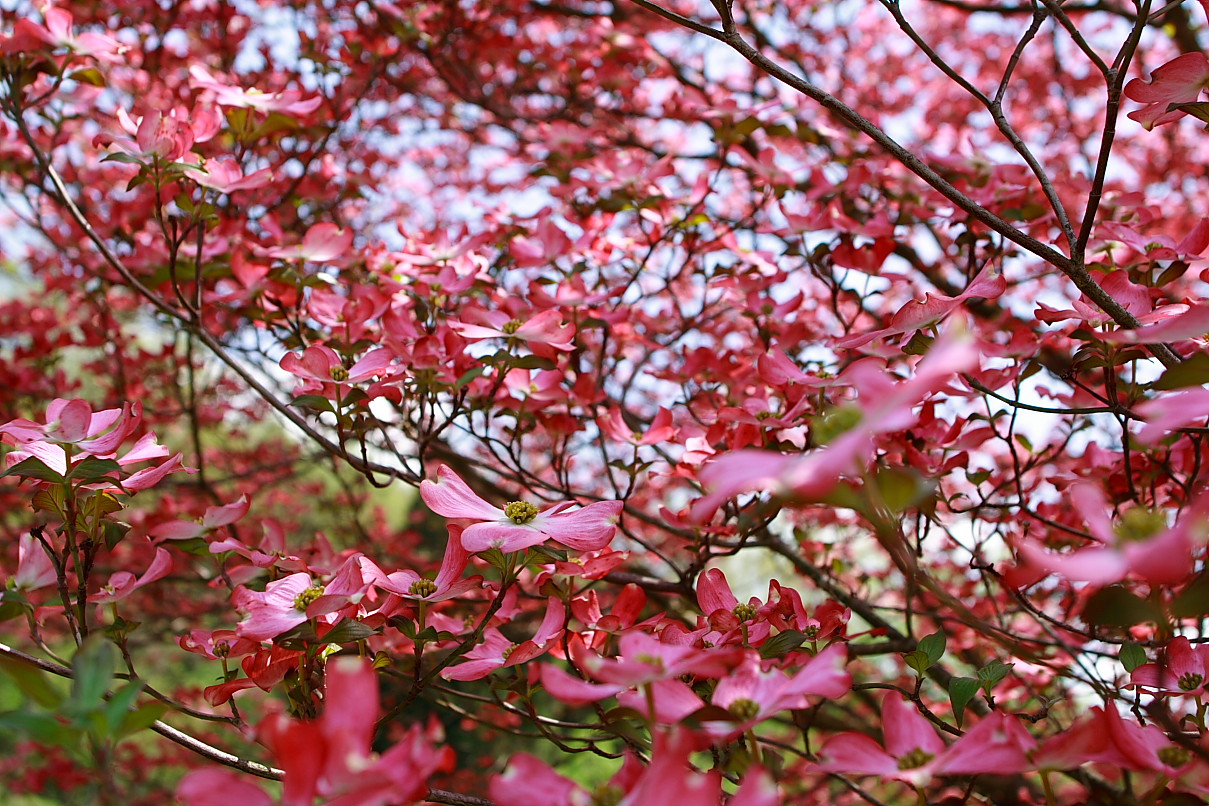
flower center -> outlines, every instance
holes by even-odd
[[[504,514],[508,518],[515,524],[522,525],[529,523],[538,515],[538,508],[531,503],[519,501],[514,501],[507,504],[504,508]]]
[[[1177,682],[1178,687],[1183,691],[1191,691],[1200,687],[1204,680],[1203,675],[1191,672],[1181,675]]]
[[[759,713],[760,707],[758,703],[750,699],[744,698],[740,698],[731,703],[728,710],[742,721],[754,719]]]
[[[1162,748],[1157,751],[1157,756],[1162,763],[1169,767],[1180,767],[1187,763],[1191,760],[1192,754],[1188,749],[1174,746],[1170,746]]]
[[[517,644],[513,643],[506,647],[502,651],[501,656],[503,660],[507,660],[513,652],[518,646]]]
[[[320,598],[324,593],[324,588],[320,586],[312,586],[299,593],[294,601],[293,609],[304,612],[308,606]]]
[[[897,765],[899,770],[905,770],[916,769],[925,765],[933,759],[934,755],[920,748],[916,748],[900,757]]]
[[[618,806],[622,801],[625,794],[624,790],[619,787],[610,785],[606,783],[598,786],[590,795],[590,806]]]
[[[437,586],[434,581],[426,579],[419,579],[410,585],[408,591],[411,594],[420,597],[426,597],[434,594],[437,590]]]
[[[329,369],[329,374],[333,381],[340,383],[347,381],[349,377],[349,371],[340,366],[334,366]]]
[[[511,335],[515,334],[523,324],[520,320],[514,319],[505,323],[501,328],[502,332]]]
[[[735,606],[732,612],[740,621],[749,621],[754,618],[757,612],[757,608],[749,604],[744,604],[740,603]]]

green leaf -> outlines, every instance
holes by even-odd
[[[1204,122],[1209,123],[1209,103],[1205,102],[1194,103],[1172,104],[1168,111],[1178,110]]]
[[[0,474],[0,478],[9,475],[15,475],[25,478],[31,478],[49,482],[60,483],[65,481],[64,477],[50,468],[41,461],[35,457],[31,456],[14,465],[4,472]]]
[[[35,667],[15,659],[4,656],[0,658],[0,669],[10,678],[24,694],[39,705],[49,709],[57,709],[62,702],[64,696],[51,685],[45,674]]]
[[[74,657],[72,663],[73,678],[69,703],[69,708],[79,712],[85,712],[97,707],[103,700],[118,668],[120,654],[116,646],[99,635],[94,635],[87,638]]]
[[[476,379],[484,374],[489,369],[481,364],[472,368],[466,372],[455,382],[454,387],[456,390],[460,390]]]
[[[1209,353],[1199,352],[1193,354],[1187,359],[1169,368],[1154,382],[1153,387],[1158,390],[1167,390],[1200,386],[1209,382]]]
[[[538,564],[548,561],[565,562],[569,559],[569,555],[567,551],[540,544],[529,548],[530,555],[529,560]]]
[[[966,707],[973,698],[981,686],[980,681],[974,678],[966,677],[951,678],[949,685],[949,694],[955,720],[958,727],[962,727]]]
[[[795,630],[786,630],[767,639],[760,647],[760,656],[765,659],[784,657],[788,653],[800,647],[806,640],[805,634]]]
[[[883,503],[893,513],[900,513],[918,504],[931,493],[932,487],[917,472],[904,468],[888,468],[877,473],[875,483]]]
[[[378,633],[379,631],[353,619],[344,619],[319,639],[330,644],[341,644],[359,641]]]
[[[160,702],[152,702],[141,706],[134,710],[127,713],[121,720],[116,731],[116,738],[120,739],[148,728],[168,711],[168,707]]]
[[[1123,645],[1120,652],[1119,658],[1126,671],[1131,673],[1148,661],[1144,650],[1136,643],[1129,642]]]
[[[929,668],[934,664],[925,651],[918,649],[903,655],[904,659],[908,666],[921,676]]]
[[[509,367],[532,370],[536,369],[545,370],[550,370],[556,368],[556,362],[548,358],[535,355],[525,355],[506,361]]]
[[[133,710],[144,685],[141,681],[130,681],[121,686],[113,695],[106,704],[103,710],[106,724],[103,736],[111,736],[115,735],[127,717]]]
[[[1155,604],[1146,600],[1118,585],[1103,588],[1091,595],[1083,607],[1082,616],[1087,622],[1099,626],[1126,628],[1149,622],[1163,623],[1166,617]]]
[[[121,466],[114,459],[101,459],[90,456],[83,459],[72,468],[67,478],[74,480],[88,482],[98,481],[114,472],[120,472]],[[114,479],[106,479],[111,481]]]
[[[980,682],[982,689],[989,695],[995,686],[1004,679],[1014,665],[1015,664],[1006,664],[997,660],[986,665],[977,671],[977,677]]]
[[[327,398],[320,395],[310,394],[299,396],[293,399],[289,405],[299,408],[322,412],[334,412],[333,403]]]
[[[1195,577],[1175,596],[1170,605],[1170,613],[1172,617],[1177,619],[1198,618],[1209,614],[1209,574],[1203,572]]]
[[[924,652],[932,665],[938,662],[944,654],[946,647],[946,637],[943,632],[937,631],[920,639],[917,646],[919,650]]]
[[[38,743],[72,749],[77,748],[80,744],[80,736],[78,730],[65,723],[53,714],[27,711],[19,711],[0,714],[0,734],[28,737]]]

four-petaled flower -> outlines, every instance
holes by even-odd
[[[601,549],[610,542],[616,530],[615,522],[624,504],[618,501],[594,502],[574,510],[573,502],[563,502],[543,511],[531,503],[518,501],[510,502],[502,509],[492,505],[474,493],[458,475],[445,465],[438,470],[438,482],[423,481],[420,488],[421,496],[430,509],[440,515],[466,521],[460,542],[466,551],[473,553],[495,548],[506,553],[522,550],[552,539],[574,549],[588,551]]]

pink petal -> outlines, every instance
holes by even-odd
[[[491,505],[475,494],[457,474],[447,466],[442,465],[438,470],[438,479],[436,483],[425,479],[420,486],[421,496],[427,506],[434,512],[445,517],[492,521],[504,518],[503,511]],[[483,549],[471,549],[467,547],[469,551],[478,551]]]

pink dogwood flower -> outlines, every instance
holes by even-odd
[[[489,628],[485,633],[483,642],[465,655],[466,661],[441,671],[441,677],[448,680],[468,681],[481,679],[497,669],[515,666],[528,661],[545,653],[552,644],[562,633],[565,621],[564,606],[559,599],[552,597],[548,600],[545,616],[533,638],[518,644],[511,642],[495,628]]]
[[[611,540],[616,530],[615,522],[624,504],[618,501],[594,502],[574,510],[573,502],[563,502],[543,511],[528,502],[510,502],[501,510],[475,494],[455,472],[446,466],[440,466],[437,482],[426,480],[421,483],[420,492],[425,504],[434,512],[445,517],[459,519],[466,523],[460,541],[467,552],[474,553],[494,548],[506,553],[523,550],[551,539],[577,550],[590,551],[604,548]]]
[[[1209,683],[1209,646],[1202,644],[1194,648],[1187,637],[1177,636],[1169,642],[1165,650],[1163,663],[1148,663],[1138,667],[1131,674],[1130,685],[1151,690],[1158,693],[1188,696],[1200,696],[1204,694]]]
[[[300,90],[291,89],[275,93],[268,93],[255,89],[245,89],[226,84],[216,78],[203,67],[196,64],[190,67],[190,83],[195,87],[211,91],[214,95],[214,101],[222,106],[237,108],[251,109],[264,113],[278,112],[293,116],[303,116],[316,110],[322,104],[323,98],[318,96],[303,100]]]
[[[331,348],[324,345],[311,345],[300,354],[288,353],[281,359],[280,367],[303,381],[298,390],[305,392],[319,392],[332,383],[345,384],[359,383],[375,376],[385,374],[392,360],[393,354],[388,348],[377,348],[370,351],[350,367],[345,368],[339,355]]]
[[[1046,573],[1053,573],[1073,582],[1086,582],[1095,585],[1107,585],[1120,580],[1131,574],[1155,583],[1175,583],[1187,577],[1192,570],[1193,532],[1204,519],[1199,507],[1183,513],[1174,527],[1160,529],[1148,537],[1128,540],[1113,525],[1111,517],[1112,509],[1100,485],[1085,482],[1072,485],[1067,492],[1071,505],[1083,516],[1092,537],[1099,543],[1064,554],[1047,551],[1038,541],[1022,538],[1015,544],[1022,561],[1021,569],[1013,570],[1011,584],[1021,587],[1031,584]]]
[[[303,261],[320,263],[333,261],[342,256],[352,245],[354,236],[352,230],[342,229],[331,223],[325,222],[314,225],[308,229],[300,244],[289,246],[268,247],[252,246],[253,251],[259,255],[289,261]]]
[[[565,323],[557,310],[546,310],[527,320],[514,319],[503,311],[488,311],[472,312],[469,316],[475,320],[471,322],[450,321],[448,326],[469,340],[500,339],[524,342],[535,355],[554,358],[556,351],[568,351],[572,349],[575,332],[574,324]]]
[[[512,756],[507,771],[491,778],[490,797],[495,806],[585,806],[599,802],[615,803],[619,806],[650,806],[654,804],[675,804],[679,806],[719,806],[721,799],[721,782],[719,773],[701,774],[693,771],[689,763],[691,754],[697,748],[695,738],[686,730],[677,730],[671,733],[655,735],[652,761],[646,768],[630,756],[619,772],[593,796],[578,784],[556,773],[543,762],[523,752]],[[759,779],[760,771],[752,770],[758,782],[755,786],[742,788],[729,803],[733,806],[770,806],[775,802],[763,799],[769,782]]]
[[[316,796],[332,806],[385,806],[389,804],[418,802],[428,794],[428,780],[436,773],[452,769],[453,750],[443,745],[439,728],[413,725],[399,742],[380,756],[372,751],[372,742],[380,709],[377,677],[368,662],[354,657],[335,657],[327,663],[323,713],[316,721],[301,721],[274,714],[257,731],[284,771],[281,806],[313,806]],[[175,795],[187,806],[267,806],[274,801],[240,774],[211,768],[190,773],[180,782]]]
[[[866,735],[852,732],[841,733],[828,740],[819,751],[819,769],[823,771],[877,776],[886,779],[902,780],[913,785],[923,785],[935,775],[1014,774],[1032,767],[1026,754],[1035,747],[1035,741],[1015,719],[1000,712],[991,713],[952,745],[946,746],[933,725],[899,694],[891,693],[883,700],[882,719],[885,747]]]
[[[233,503],[207,508],[202,518],[191,521],[177,520],[161,524],[149,530],[149,536],[159,540],[185,540],[202,536],[212,531],[236,522],[246,515],[250,507],[250,503],[246,495]]]
[[[1171,107],[1197,102],[1203,90],[1209,87],[1209,59],[1202,53],[1187,53],[1172,60],[1153,71],[1149,82],[1136,77],[1124,87],[1124,96],[1147,105],[1142,108],[1129,113],[1128,117],[1138,122],[1149,131],[1159,125],[1177,121],[1187,113]]]

